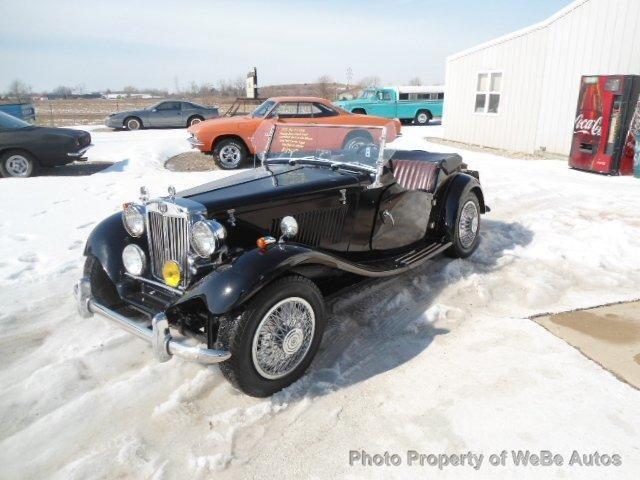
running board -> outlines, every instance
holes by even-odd
[[[396,275],[416,267],[446,250],[452,245],[450,241],[445,243],[432,243],[420,249],[415,249],[394,258],[387,258],[387,259],[366,264],[357,264],[341,261],[337,262],[334,266],[343,270],[365,276],[376,277],[382,277]]]
[[[399,267],[403,267],[408,266],[416,262],[430,258],[447,249],[452,243],[441,244],[437,243],[428,246],[420,250],[415,250],[404,255],[395,260],[398,266]]]

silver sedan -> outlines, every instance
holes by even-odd
[[[169,100],[160,102],[141,110],[128,111],[111,114],[105,121],[105,125],[111,128],[118,129],[138,130],[144,128],[190,127],[200,122],[209,119],[219,117],[219,112],[217,107],[208,107],[196,104],[192,102],[184,101]]]

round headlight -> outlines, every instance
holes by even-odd
[[[195,223],[191,230],[191,244],[196,254],[203,258],[209,257],[215,253],[221,243],[226,237],[226,231],[223,225],[213,220],[202,220]]]
[[[283,236],[287,238],[291,238],[296,236],[298,232],[298,224],[294,217],[290,216],[285,216],[280,223],[280,228]]]
[[[129,244],[124,249],[122,255],[123,264],[127,272],[136,276],[140,276],[144,271],[146,267],[146,257],[142,249],[138,246],[134,244]]]
[[[134,237],[140,237],[144,233],[145,225],[144,207],[140,205],[131,203],[125,205],[122,215],[123,221],[125,228],[130,235]]]

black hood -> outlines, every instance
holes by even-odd
[[[24,138],[33,141],[54,142],[59,144],[64,143],[81,147],[88,146],[91,142],[91,135],[86,131],[74,129],[31,126],[14,131],[18,134],[24,135]]]
[[[79,138],[90,134],[86,131],[66,128],[46,127],[34,126],[30,126],[16,131],[27,132],[31,132],[36,133],[42,135],[57,135],[68,136],[72,138]]]
[[[251,205],[257,205],[276,200],[280,200],[330,190],[344,188],[368,181],[369,174],[337,170],[326,167],[321,167],[302,165],[293,166],[285,165],[271,165],[268,171],[263,168],[252,169],[181,192],[179,196],[201,203],[211,212]]]

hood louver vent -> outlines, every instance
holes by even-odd
[[[336,208],[310,211],[293,215],[299,225],[298,235],[292,240],[296,242],[312,246],[330,245],[339,242],[342,237],[342,235],[348,210],[348,206],[341,206]],[[277,238],[280,236],[280,224],[281,218],[276,218],[272,220],[271,231],[271,235]]]

